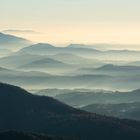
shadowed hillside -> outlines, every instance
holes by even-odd
[[[1,132],[0,135],[0,139],[3,140],[67,140],[63,138],[59,138],[45,135],[46,134],[39,134],[33,133],[21,132],[11,131],[7,131],[5,132]],[[71,139],[66,139],[69,140]]]
[[[46,133],[50,135],[61,136],[75,138],[81,138],[87,140],[93,139],[98,140],[108,139],[121,140],[127,139],[128,140],[132,139],[136,140],[140,140],[140,123],[138,122],[127,120],[122,120],[114,118],[102,116],[95,114],[93,114],[82,111],[75,109],[49,97],[39,96],[33,95],[18,87],[0,83],[0,115],[1,113],[0,120],[0,131],[9,130],[28,131]]]

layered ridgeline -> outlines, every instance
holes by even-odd
[[[86,57],[91,58],[102,60],[128,60],[128,59],[131,61],[135,60],[139,60],[140,56],[140,51],[124,50],[98,50],[100,47],[96,45],[98,44],[93,45],[75,44],[71,44],[67,46],[63,47],[57,47],[47,43],[42,43],[34,44],[33,46],[33,42],[30,41],[21,37],[18,37],[13,35],[2,33],[0,33],[0,49],[17,50],[22,49],[18,52],[25,53],[26,53],[30,52],[31,54],[48,55],[54,55],[60,53],[68,53],[82,56]],[[97,49],[95,48],[99,48]],[[132,58],[130,59],[128,58]]]
[[[86,48],[84,48],[80,47],[82,48],[68,47],[70,46],[64,47],[56,47],[50,44],[46,43],[37,43],[39,44],[32,45],[24,48],[19,51],[21,53],[25,53],[30,52],[31,54],[46,55],[54,55],[60,53],[65,53],[76,54],[74,55],[79,54],[81,56],[90,57],[91,55],[91,58],[93,54],[100,53],[100,51],[96,50],[92,48],[93,49],[89,48],[84,47]]]
[[[45,89],[37,92],[37,94],[41,95],[45,95],[52,96],[57,99],[74,107],[83,109],[84,110],[95,113],[109,116],[113,116],[121,118],[126,118],[131,119],[140,120],[140,89],[136,90],[123,92],[117,91],[110,91],[100,90],[80,89],[75,89],[71,90],[65,89]]]
[[[127,103],[111,104],[92,104],[85,106],[80,109],[82,109],[87,111],[96,113],[109,116],[114,116],[120,118],[125,118],[137,120],[140,120],[140,102],[130,102],[132,103]]]
[[[107,64],[100,67],[96,68],[82,68],[77,71],[77,75],[78,73],[81,74],[103,74],[115,76],[122,76],[120,75],[125,76],[129,76],[127,77],[132,76],[139,75],[140,70],[140,66],[136,66],[128,65],[129,64],[125,65],[119,65]]]
[[[0,131],[13,130],[24,131],[37,132],[46,133],[50,135],[67,137],[70,138],[80,138],[86,140],[92,140],[90,139],[99,140],[107,139],[110,140],[125,140],[123,139],[132,140],[140,140],[140,123],[135,121],[127,120],[122,120],[114,118],[102,116],[96,114],[92,114],[73,108],[62,103],[54,99],[49,97],[39,96],[33,95],[22,89],[18,87],[13,86],[1,83],[0,86],[0,125]]]
[[[57,99],[74,107],[80,108],[87,111],[109,116],[113,116],[121,118],[126,118],[131,119],[140,120],[140,89],[131,91],[124,92],[114,91],[116,92],[111,91],[97,90],[82,89],[68,90],[61,90],[57,89],[53,90],[49,89],[50,90],[42,90],[37,93],[39,94],[53,96]]]
[[[24,48],[19,51],[21,53],[25,53],[30,52],[32,54],[50,55],[54,55],[60,53],[69,53],[83,57],[83,56],[88,58],[92,58],[100,60],[112,60],[117,61],[115,60],[122,61],[122,60],[129,61],[127,60],[132,61],[139,60],[140,58],[140,51],[126,50],[101,50],[95,49],[94,45],[91,47],[87,46],[89,45],[77,44],[71,44],[65,47],[57,47],[47,43],[38,43]]]
[[[30,45],[27,43],[24,47],[20,46],[21,49],[17,52],[12,54],[12,55],[0,58],[0,67],[8,69],[13,69],[17,71],[26,71],[30,72],[35,71],[43,72],[45,76],[44,77],[39,75],[27,77],[23,76],[23,74],[16,74],[8,73],[7,75],[0,72],[1,77],[1,81],[12,84],[21,86],[27,89],[38,88],[36,89],[53,88],[69,88],[67,89],[74,88],[90,88],[113,90],[129,90],[138,89],[139,87],[140,78],[139,73],[140,67],[134,64],[138,65],[138,61],[140,57],[140,51],[116,50],[98,50],[93,47],[95,45],[91,46],[80,44],[71,44],[65,47],[57,47],[50,44],[41,43]],[[0,35],[5,37],[15,38],[17,43],[20,37],[17,37],[5,34]],[[11,42],[8,48],[13,48]],[[1,45],[0,48],[7,48]],[[133,60],[135,62],[129,62]],[[48,77],[48,73],[51,75]],[[17,44],[13,46],[18,46]]]
[[[140,101],[140,89],[136,90],[123,92],[119,91],[113,91],[99,90],[81,89],[78,90],[78,89],[69,90],[65,89],[64,90],[58,89],[43,89],[45,90],[38,91],[37,94],[44,95],[52,96],[57,99],[70,105],[73,106],[77,107],[86,106],[93,104],[114,104],[131,103],[135,103]],[[49,94],[50,93],[52,94]]]
[[[0,59],[0,67],[15,71],[14,74],[7,71],[0,71],[1,81],[8,83],[14,84],[15,85],[19,85],[27,89],[38,88],[36,89],[55,88],[83,88],[90,89],[94,88],[98,89],[121,90],[127,90],[138,89],[140,80],[139,73],[140,67],[138,66],[131,66],[107,65],[97,68],[92,68],[95,64],[86,64],[92,67],[90,68],[79,68],[79,66],[75,64],[69,64],[56,59],[38,55],[24,54],[20,55],[14,55],[5,57]],[[29,72],[31,73],[34,71],[38,71],[37,73],[43,72],[43,75],[37,74],[33,76],[32,75],[32,74],[27,77],[25,76],[25,72]],[[16,71],[20,71],[21,75],[20,73]]]

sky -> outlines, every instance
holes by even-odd
[[[7,30],[19,30],[19,32],[12,33],[20,36],[25,37],[33,41],[38,42],[46,42],[56,44],[82,43],[90,44],[99,43],[109,43],[136,44],[140,44],[140,0],[0,0],[0,31]],[[28,32],[22,32],[22,30],[31,30],[35,31],[34,33]]]

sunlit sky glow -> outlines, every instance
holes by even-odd
[[[0,0],[0,30],[14,29],[25,30],[33,30],[39,32],[38,34],[18,34],[22,36],[37,42],[47,42],[55,44],[76,43],[84,43],[88,44],[97,43],[111,43],[140,44],[140,0]]]

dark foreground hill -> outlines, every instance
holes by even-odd
[[[21,131],[25,131],[41,133],[46,133],[50,135],[59,136],[70,138],[80,138],[83,140],[133,140],[140,140],[140,122],[133,121],[129,120],[124,120],[108,117],[102,116],[95,114],[88,113],[80,110],[75,109],[60,102],[54,99],[49,97],[39,96],[33,95],[18,87],[0,83],[0,131],[15,130]]]
[[[11,131],[7,131],[5,132],[1,132],[0,135],[0,140],[67,140],[63,138],[60,138],[49,136],[43,134],[29,133],[25,132],[27,133],[23,132]]]

